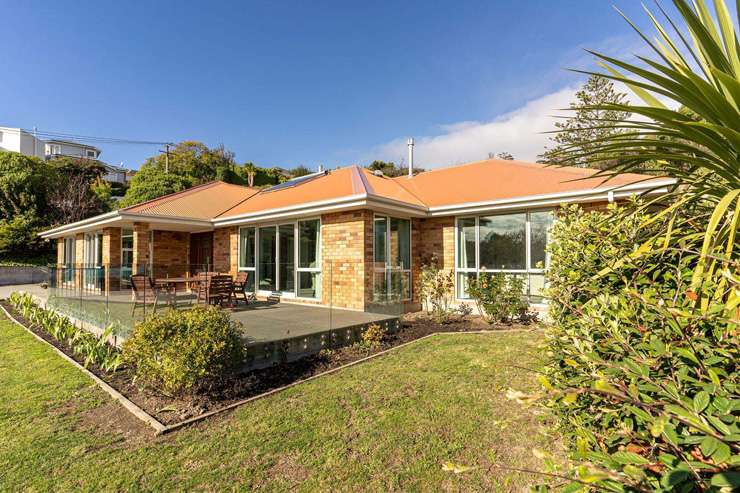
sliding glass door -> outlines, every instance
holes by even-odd
[[[289,297],[308,298],[321,298],[320,230],[320,222],[317,218],[285,224],[256,227],[247,226],[240,228],[239,257],[239,270],[248,272],[251,277],[256,277],[256,290],[263,294],[274,293]],[[255,269],[255,256],[257,260]]]

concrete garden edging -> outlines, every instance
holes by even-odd
[[[373,354],[346,364],[309,377],[230,404],[226,406],[195,416],[174,424],[166,425],[160,422],[96,375],[59,349],[35,333],[16,319],[6,310],[4,306],[0,305],[0,310],[13,322],[29,333],[40,342],[49,346],[59,355],[93,380],[97,385],[136,417],[154,429],[156,435],[168,433],[231,410],[244,405],[287,390],[291,388],[334,373],[387,354],[405,347],[436,336],[474,334],[492,334],[518,332],[524,331],[520,329],[482,330],[473,331],[435,332]]]

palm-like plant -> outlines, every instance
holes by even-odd
[[[257,172],[257,168],[252,162],[248,162],[244,164],[243,169],[247,177],[248,185],[250,187],[254,186],[254,179]]]
[[[561,162],[598,162],[603,155],[620,157],[598,174],[607,178],[619,173],[653,170],[676,179],[676,185],[670,194],[671,204],[661,215],[671,214],[690,206],[698,210],[706,225],[700,259],[695,272],[695,283],[700,283],[703,276],[711,275],[717,263],[709,259],[711,253],[721,252],[725,263],[733,260],[738,252],[735,246],[740,214],[740,48],[735,25],[724,0],[714,0],[714,17],[704,0],[672,0],[684,24],[680,26],[656,3],[667,24],[661,23],[650,9],[645,9],[657,32],[653,41],[622,13],[625,18],[654,53],[653,57],[637,56],[639,65],[591,51],[607,71],[598,75],[626,84],[643,102],[637,105],[619,104],[594,105],[594,109],[631,112],[632,117],[625,121],[594,122],[594,126],[618,126],[626,131],[594,142],[586,149],[573,147],[564,149]],[[680,229],[669,228],[660,243],[665,246],[670,245]]]

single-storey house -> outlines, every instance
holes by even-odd
[[[356,166],[315,173],[262,190],[214,181],[184,191],[45,231],[41,236],[58,241],[58,266],[93,268],[108,275],[64,274],[64,284],[107,291],[121,289],[132,273],[156,272],[160,275],[176,276],[201,270],[248,274],[249,286],[259,296],[281,296],[281,300],[328,305],[338,308],[365,310],[392,291],[408,311],[418,307],[417,279],[422,265],[434,256],[442,268],[454,272],[456,299],[465,301],[467,281],[482,271],[500,271],[525,275],[527,294],[537,301],[545,282],[543,273],[548,262],[545,250],[554,210],[562,203],[581,203],[585,208],[600,207],[636,193],[663,193],[672,180],[633,174],[622,175],[606,182],[593,169],[548,167],[533,163],[491,159],[393,178]]]

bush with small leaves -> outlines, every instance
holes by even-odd
[[[541,380],[547,405],[554,411],[574,450],[573,457],[578,463],[572,488],[582,487],[585,482],[607,491],[720,491],[740,488],[740,373],[737,366],[740,359],[738,307],[740,303],[740,280],[737,275],[740,263],[719,251],[711,252],[717,264],[716,275],[705,277],[697,287],[694,275],[703,241],[702,225],[697,221],[693,235],[688,221],[683,223],[681,244],[675,248],[636,249],[636,245],[644,245],[654,233],[667,230],[669,219],[644,215],[612,208],[609,212],[584,212],[573,206],[559,214],[549,248],[551,259],[548,275],[551,325],[548,330],[546,371]]]
[[[504,274],[499,272],[482,272],[478,277],[470,280],[467,289],[470,296],[475,302],[479,313],[488,323],[510,322],[516,320],[520,320],[526,316],[529,306],[528,300],[524,294],[524,280],[522,276]]]
[[[187,311],[170,310],[162,314],[155,315],[136,325],[131,337],[123,343],[124,361],[133,367],[137,380],[169,394],[177,394],[201,391],[228,376],[244,362],[244,347],[238,322],[232,320],[227,312],[214,307],[197,307]]]

